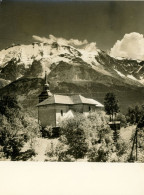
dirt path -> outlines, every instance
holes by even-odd
[[[34,150],[36,154],[36,155],[30,158],[29,161],[43,161],[41,162],[45,161],[46,158],[47,160],[46,152],[48,152],[51,148],[51,144],[56,145],[57,145],[58,141],[58,139],[54,139],[42,138],[36,138],[33,143],[31,148],[30,143],[27,143],[24,147],[22,151],[23,152],[24,152],[30,149],[30,148],[34,149]]]

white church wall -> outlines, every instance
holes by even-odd
[[[73,110],[76,112],[83,113],[83,104],[74,104],[76,105],[72,105],[71,108]]]
[[[55,109],[55,105],[46,105],[44,106],[39,106],[38,109],[39,120],[42,127],[51,126],[55,127],[56,125],[56,118]]]
[[[59,122],[64,119],[66,114],[69,110],[69,106],[67,105],[58,104],[56,105],[55,105],[56,119],[56,126],[59,126]]]
[[[95,111],[96,110],[96,106],[95,105],[91,105],[85,104],[83,106],[83,112],[86,117],[91,111]]]

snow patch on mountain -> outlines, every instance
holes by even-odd
[[[92,64],[97,66],[100,65],[96,59],[95,60],[95,56],[99,55],[98,54],[98,50],[91,52],[89,52],[83,49],[84,50],[78,50],[81,52],[82,56],[81,57],[83,60],[84,61],[88,63],[88,64]]]
[[[138,81],[133,75],[127,75],[127,77],[133,80]]]
[[[119,76],[124,77],[126,76],[117,70],[115,69],[114,69],[117,73]]]
[[[138,81],[142,84],[144,84],[144,79],[140,79],[142,80]]]

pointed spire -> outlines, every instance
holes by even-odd
[[[45,70],[44,82],[45,81],[44,85],[43,90],[39,96],[39,103],[52,96],[54,95],[50,92],[49,86],[49,82],[47,80],[47,75]]]
[[[45,84],[49,83],[47,81],[46,70],[45,72]]]
[[[45,81],[44,88],[45,90],[49,90],[49,84],[47,80],[46,70],[45,73]]]

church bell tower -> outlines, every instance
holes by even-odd
[[[51,94],[49,87],[49,82],[47,80],[46,71],[45,73],[45,82],[42,93],[39,95],[39,103],[52,96],[52,92]]]

